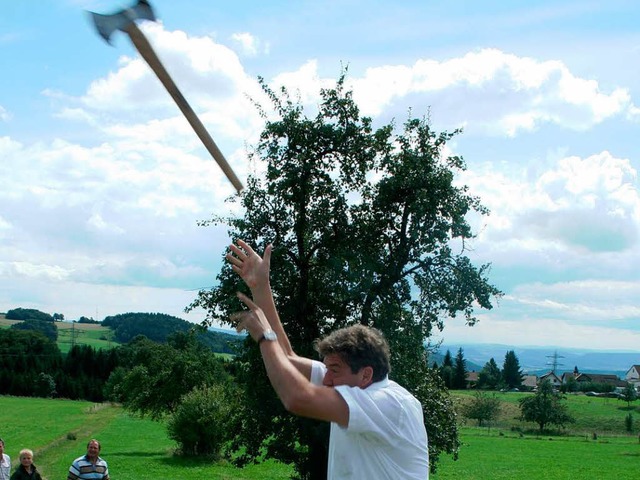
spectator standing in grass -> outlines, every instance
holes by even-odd
[[[4,440],[0,439],[0,480],[9,480],[11,473],[10,474],[11,468],[11,461],[9,456],[4,451],[5,447]]]
[[[106,461],[102,459],[99,455],[101,447],[97,439],[91,439],[87,445],[87,454],[75,459],[70,467],[67,480],[109,480],[108,466]]]
[[[22,449],[19,454],[20,463],[10,478],[10,480],[42,480],[42,478],[36,467],[33,463],[33,452],[29,449]]]

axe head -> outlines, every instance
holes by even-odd
[[[139,0],[136,5],[128,9],[122,10],[108,15],[98,14],[93,12],[89,12],[92,18],[98,32],[109,44],[110,42],[110,37],[113,32],[117,30],[124,30],[131,22],[135,22],[138,19],[143,19],[157,21],[150,4],[147,0]]]

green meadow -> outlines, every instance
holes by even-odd
[[[567,395],[567,407],[577,422],[551,433],[539,434],[537,425],[519,421],[518,400],[530,393],[497,393],[497,397],[501,402],[501,416],[488,427],[476,427],[475,422],[460,417],[462,444],[458,460],[454,462],[450,456],[442,457],[437,473],[429,478],[436,480],[464,479],[469,480],[518,480],[522,479],[551,480],[581,480],[636,479],[640,470],[640,401],[629,405],[621,400],[580,395]],[[469,401],[474,392],[457,392],[452,393],[457,403]],[[627,433],[625,419],[630,413],[634,419],[632,431]]]
[[[489,427],[480,428],[460,417],[462,445],[458,461],[444,455],[432,480],[507,480],[531,479],[576,480],[586,479],[611,480],[637,479],[640,469],[640,406],[611,399],[587,397],[582,395],[569,396],[567,401],[577,420],[569,429],[539,436],[533,424],[524,424],[517,419],[517,399],[527,394],[498,394],[503,406],[501,417]],[[240,480],[287,479],[293,471],[291,467],[274,461],[269,461],[239,469],[226,462],[217,462],[209,458],[187,459],[174,455],[176,445],[167,437],[163,424],[148,420],[131,417],[118,406],[77,401],[11,397],[0,397],[0,436],[6,441],[6,450],[16,466],[20,448],[31,448],[35,453],[35,463],[48,480],[65,478],[70,462],[85,452],[87,440],[96,437],[103,443],[102,455],[109,463],[111,476],[115,480],[159,479],[164,480],[190,480],[196,478]],[[626,432],[624,418],[630,412],[635,418],[633,432]],[[456,402],[468,401],[469,392],[453,392]]]
[[[637,479],[640,469],[640,444],[636,435],[622,436],[599,435],[596,441],[589,436],[551,436],[521,435],[510,432],[464,427],[461,432],[462,445],[458,461],[454,461],[449,457],[443,457],[436,474],[431,476],[431,480],[526,480],[618,480]]]
[[[113,480],[137,480],[146,479],[173,480],[214,479],[227,480],[287,479],[293,470],[288,466],[272,461],[239,469],[225,462],[216,462],[206,458],[186,459],[174,455],[175,444],[167,436],[163,425],[146,419],[133,418],[117,406],[106,404],[93,404],[89,402],[13,397],[0,397],[0,435],[5,441],[7,454],[11,456],[14,469],[18,462],[18,453],[23,447],[34,450],[34,462],[45,478],[49,480],[65,478],[70,464],[75,458],[85,453],[88,440],[96,437],[102,444],[101,454],[109,464],[110,475]]]
[[[97,324],[91,324],[64,322],[55,322],[58,332],[58,336],[57,345],[62,353],[68,353],[73,344],[84,345],[89,345],[97,349],[111,348],[119,344],[116,342],[112,341],[113,334],[110,328]],[[19,320],[8,320],[0,313],[0,328],[8,328],[15,323],[19,323]]]

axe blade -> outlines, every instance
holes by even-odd
[[[111,44],[110,38],[113,32],[117,30],[125,30],[128,25],[136,20],[140,19],[156,21],[155,15],[150,5],[147,0],[139,0],[137,4],[130,8],[106,15],[89,12],[96,28],[98,32],[107,43]]]

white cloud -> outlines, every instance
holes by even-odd
[[[52,280],[61,280],[66,278],[69,276],[69,272],[65,269],[57,265],[36,264],[28,262],[13,262],[12,267],[16,274],[31,278],[40,278]]]
[[[593,251],[615,251],[638,247],[638,238],[640,231],[640,194],[637,188],[637,172],[628,159],[615,158],[610,152],[604,151],[585,158],[571,156],[562,158],[544,172],[538,172],[536,177],[531,178],[525,166],[518,172],[501,173],[491,165],[485,165],[479,169],[463,173],[460,179],[462,183],[469,185],[471,189],[491,211],[491,216],[481,219],[485,225],[479,237],[493,243],[497,240],[518,241],[518,246],[526,251],[538,248],[541,241],[556,242],[566,250],[577,248]]]
[[[602,326],[611,323],[633,321],[640,317],[640,307],[632,300],[640,295],[640,282],[613,280],[580,280],[549,284],[537,283],[520,285],[511,292],[509,296],[510,301],[531,307],[542,316],[553,317],[559,317],[571,323],[589,324]]]
[[[270,83],[276,88],[284,86],[294,98],[298,97],[305,106],[314,107],[320,99],[320,89],[333,86],[335,83],[335,79],[321,79],[318,72],[318,64],[317,60],[309,60],[297,70],[290,72],[285,72],[275,76]],[[306,115],[311,116],[310,111]]]
[[[508,320],[495,319],[490,316],[481,316],[481,321],[472,327],[467,326],[455,319],[447,322],[443,333],[434,338],[439,339],[443,337],[446,343],[483,343],[528,346],[571,346],[571,348],[617,351],[624,350],[636,350],[640,340],[640,332],[630,329],[583,325],[578,325],[553,318],[542,318],[530,319],[521,317]]]
[[[166,31],[162,24],[148,22],[141,26],[161,61],[176,84],[190,103],[197,104],[216,102],[232,97],[237,98],[242,96],[255,82],[247,76],[236,54],[226,46],[216,43],[209,37],[199,37],[189,36],[183,31]],[[96,109],[109,112],[133,111],[142,107],[150,113],[157,113],[158,108],[175,108],[173,102],[152,70],[142,58],[122,56],[119,61],[119,67],[117,71],[109,73],[107,77],[93,81],[82,101],[84,107],[92,110]]]
[[[442,62],[422,58],[410,66],[383,66],[369,68],[363,78],[352,79],[356,98],[366,114],[376,115],[391,107],[402,98],[420,94],[430,104],[438,105],[451,124],[468,125],[474,130],[482,128],[490,132],[513,136],[522,131],[531,131],[549,123],[575,130],[585,130],[616,115],[636,115],[637,110],[626,89],[617,88],[608,93],[602,91],[597,81],[576,77],[563,62],[554,60],[544,61],[508,54],[496,49],[484,49]]]
[[[8,121],[11,119],[11,115],[4,107],[0,105],[0,120],[7,122]]]
[[[256,56],[263,51],[268,54],[268,45],[263,47],[262,42],[252,34],[247,32],[242,32],[240,33],[234,33],[231,37],[232,41],[239,45],[241,53],[247,56],[251,57]]]

